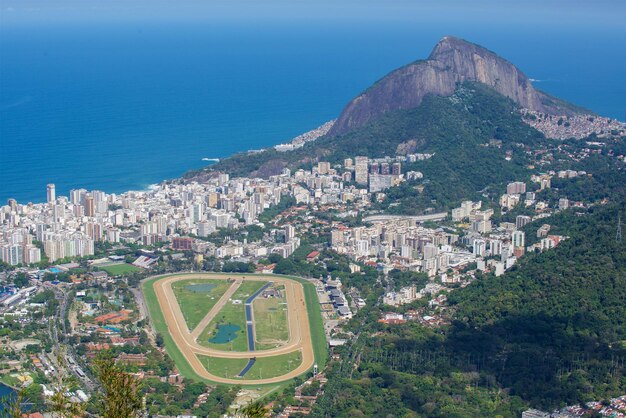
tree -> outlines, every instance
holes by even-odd
[[[54,418],[67,418],[84,417],[84,405],[80,403],[72,402],[67,395],[69,389],[65,386],[60,386],[58,390],[54,393],[50,399],[51,404],[50,409]]]
[[[138,380],[118,367],[111,358],[101,357],[95,361],[96,374],[102,386],[101,416],[104,418],[133,418],[138,416],[143,407],[143,398],[140,393],[140,384]]]
[[[269,255],[268,260],[272,263],[279,263],[283,258],[280,254],[274,253],[273,253]]]
[[[256,402],[248,405],[241,410],[242,415],[247,418],[261,418],[266,417],[268,411],[260,402]]]
[[[5,398],[0,399],[0,418],[22,418],[23,414],[22,407],[22,403],[25,401],[24,396],[24,391],[20,389],[20,391]]]
[[[21,272],[17,273],[13,280],[14,285],[19,288],[22,288],[28,286],[29,282],[29,280],[25,273]]]
[[[164,341],[163,336],[159,333],[157,333],[155,338],[155,342],[157,346],[157,347],[162,348],[164,345]]]

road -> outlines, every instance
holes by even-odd
[[[145,298],[144,298],[140,288],[130,288],[130,290],[133,295],[134,299],[142,320],[149,318],[149,312],[145,302]],[[146,333],[148,338],[152,345],[156,345],[156,332],[153,326],[152,321],[146,320],[143,329]]]
[[[58,366],[70,371],[76,376],[76,378],[83,382],[86,388],[90,391],[94,392],[97,386],[87,375],[81,375],[77,370],[79,367],[75,359],[75,355],[73,349],[70,344],[67,344],[67,336],[65,320],[67,316],[67,311],[69,299],[69,295],[67,291],[60,289],[55,289],[55,296],[60,302],[58,312],[58,321],[61,325],[63,333],[63,339],[65,350],[61,351],[57,327],[53,325],[52,330],[52,337],[56,349],[57,357],[62,364],[58,364]],[[52,323],[54,324],[56,318],[52,317]],[[62,353],[65,355],[60,355]]]
[[[404,219],[413,220],[417,222],[433,221],[442,220],[446,219],[448,215],[447,212],[442,212],[426,215],[415,216],[399,215],[374,215],[363,218],[363,222],[382,222],[396,219],[399,220]]]
[[[170,333],[179,350],[197,375],[219,383],[236,384],[255,384],[278,383],[298,376],[306,372],[313,366],[314,358],[308,315],[305,302],[304,289],[302,284],[290,279],[274,276],[207,274],[191,274],[167,276],[153,283],[154,289],[166,323]],[[238,352],[224,351],[199,345],[193,335],[188,329],[181,310],[172,289],[172,283],[180,280],[197,279],[203,278],[219,279],[226,280],[235,278],[242,281],[270,281],[281,284],[285,287],[287,299],[289,330],[289,339],[286,344],[276,348],[251,352]],[[295,369],[284,375],[272,378],[252,380],[219,377],[209,373],[198,359],[197,355],[202,355],[219,358],[242,359],[269,357],[290,353],[296,351],[301,351],[302,363]],[[213,316],[208,315],[202,320],[208,324],[219,311],[212,308]],[[229,300],[229,295],[225,294],[220,299],[216,305],[223,305]]]

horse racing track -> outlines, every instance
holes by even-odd
[[[325,341],[318,304],[313,285],[301,279],[270,275],[212,273],[188,273],[153,277],[143,282],[142,289],[154,327],[163,336],[168,354],[172,357],[181,373],[189,377],[198,377],[217,383],[248,385],[270,384],[283,382],[308,372],[316,363],[323,363],[326,359]]]

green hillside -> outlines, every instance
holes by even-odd
[[[626,392],[626,241],[616,242],[617,213],[621,210],[623,220],[626,214],[623,198],[618,204],[595,208],[588,214],[580,215],[571,211],[551,218],[550,223],[555,225],[553,232],[571,236],[554,250],[524,258],[519,266],[499,278],[488,276],[461,290],[450,295],[450,303],[456,304],[458,323],[447,342],[454,348],[485,358],[485,367],[496,375],[501,384],[534,404],[554,406],[557,401],[573,404],[580,401],[595,399]],[[531,231],[540,225],[529,225]]]
[[[571,237],[554,250],[526,257],[519,265],[501,277],[483,276],[466,288],[449,293],[453,323],[442,329],[430,329],[411,322],[397,326],[385,326],[365,317],[353,327],[362,333],[359,340],[341,353],[350,361],[331,365],[332,385],[317,407],[317,416],[369,416],[379,416],[392,409],[396,416],[458,417],[491,416],[517,417],[529,406],[547,409],[626,394],[626,253],[626,242],[615,240],[618,210],[626,218],[626,201],[623,197],[615,203],[596,207],[583,215],[569,210],[550,219],[555,231]],[[355,361],[359,367],[353,370],[351,361]],[[540,225],[530,223],[529,230]]]

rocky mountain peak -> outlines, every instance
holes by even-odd
[[[534,88],[529,79],[514,65],[485,48],[456,37],[446,36],[436,44],[427,60],[418,61],[393,71],[353,100],[347,105],[329,133],[331,135],[339,135],[361,126],[389,111],[414,108],[420,105],[424,97],[429,94],[448,96],[453,94],[459,83],[467,81],[479,82],[487,85],[516,102],[521,107],[534,111],[550,114],[569,115],[576,112],[573,107]]]

